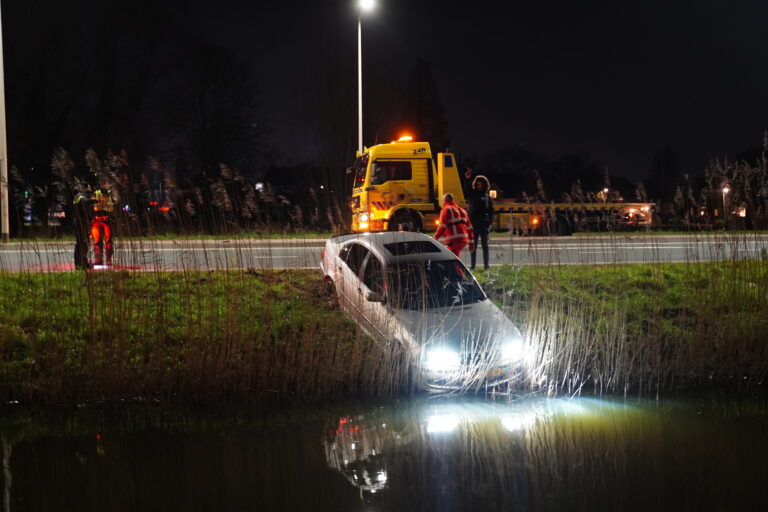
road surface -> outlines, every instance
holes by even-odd
[[[508,264],[520,265],[585,264],[604,264],[701,261],[761,258],[768,260],[768,234],[708,234],[683,236],[654,236],[632,235],[560,237],[495,237],[490,242],[491,265]],[[114,260],[115,268],[139,271],[156,271],[250,269],[318,268],[324,239],[250,240],[211,240],[117,241]],[[73,270],[73,242],[29,242],[0,244],[0,271],[52,272]],[[468,263],[470,255],[466,251],[461,258]],[[478,259],[483,260],[479,251]]]

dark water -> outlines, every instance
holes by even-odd
[[[652,402],[594,399],[521,399],[508,403],[481,399],[419,400],[385,404],[343,405],[264,420],[163,412],[87,411],[53,418],[5,409],[0,425],[3,441],[3,504],[12,511],[35,511],[330,510],[334,511],[401,510],[766,510],[768,503],[768,401],[726,398]]]

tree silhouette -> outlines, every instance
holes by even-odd
[[[245,66],[235,58],[230,50],[212,46],[199,39],[177,65],[179,70],[175,88],[178,92],[175,108],[174,122],[179,128],[180,137],[177,142],[178,151],[182,158],[184,168],[176,171],[188,175],[203,175],[213,179],[219,178],[223,164],[237,170],[250,179],[262,174],[270,158],[269,151],[265,143],[263,123],[259,113],[256,86]]]

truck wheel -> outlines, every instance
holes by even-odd
[[[417,215],[408,210],[397,212],[388,224],[389,231],[421,231],[421,224]]]

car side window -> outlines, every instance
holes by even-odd
[[[369,251],[364,245],[353,243],[343,248],[340,255],[342,259],[352,271],[356,275],[358,275],[360,271],[365,258]]]
[[[368,289],[375,293],[383,295],[385,290],[383,280],[383,268],[381,263],[377,257],[373,254],[371,254],[365,266],[363,278],[364,283]]]

